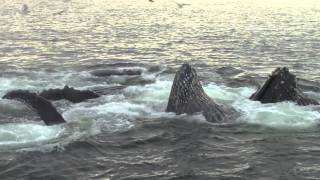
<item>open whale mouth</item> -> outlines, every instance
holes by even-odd
[[[187,114],[202,113],[205,117],[207,121],[214,122],[223,121],[228,119],[224,108],[216,103],[206,94],[198,77],[195,69],[188,64],[184,63],[177,72],[174,79],[171,90],[168,103],[166,110],[168,112],[173,112],[177,114],[182,114],[186,113]]]
[[[273,103],[287,101],[291,101],[295,102],[299,105],[306,105],[313,104],[317,106],[318,102],[314,100],[307,97],[297,86],[296,78],[295,75],[294,75],[290,73],[288,68],[284,67],[282,68],[278,68],[274,70],[269,78],[260,89],[257,90],[250,98],[250,99],[254,100],[259,101],[262,103]]]
[[[287,87],[283,87],[283,84],[287,83],[289,86],[293,86],[291,87],[294,88],[296,87],[294,75],[290,74],[288,68],[285,67],[281,68],[280,69],[279,67],[274,70],[269,78],[264,84],[259,91],[258,91],[249,98],[254,99],[260,99],[262,103],[263,102],[265,101],[264,98],[266,98],[268,92],[269,94],[271,90],[272,91],[273,91],[272,88],[280,90],[280,88],[285,88]],[[288,89],[289,87],[287,86]]]

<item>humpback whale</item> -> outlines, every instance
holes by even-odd
[[[32,93],[28,91],[22,90],[15,90],[9,92],[5,95],[2,97],[5,99],[11,99],[19,101],[24,103],[32,107],[37,113],[40,117],[45,123],[47,125],[53,125],[62,123],[66,122],[62,116],[56,109],[52,104],[51,102],[42,97],[37,95],[36,93]]]
[[[284,67],[280,68],[277,68],[273,71],[271,75],[261,88],[258,89],[255,93],[251,95],[250,99],[254,100],[259,101],[262,103],[273,103],[285,101],[291,101],[295,102],[299,105],[305,106],[308,105],[316,105],[320,104],[317,101],[307,97],[297,86],[296,77],[291,73],[290,73],[288,68]]]
[[[79,90],[66,86],[62,89],[51,89],[42,91],[39,95],[40,96],[49,100],[58,100],[65,99],[70,101],[74,103],[78,103],[84,101],[88,99],[92,99],[100,97],[99,95],[94,92],[87,90]]]
[[[142,70],[136,69],[137,70],[133,69],[99,69],[101,70],[96,70],[91,72],[91,74],[98,77],[111,76],[113,75],[122,76],[126,75],[129,76],[141,75],[142,74]]]
[[[185,62],[176,73],[171,90],[168,103],[167,105],[166,112],[173,112],[177,114],[191,114],[195,113],[202,112],[207,121],[212,122],[219,122],[227,120],[228,118],[224,109],[223,106],[216,104],[204,91],[201,84],[195,69]]]

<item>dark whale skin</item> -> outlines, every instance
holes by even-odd
[[[215,103],[204,91],[195,69],[188,64],[189,63],[184,63],[176,73],[169,98],[168,104],[167,105],[166,112],[173,112],[177,114],[190,114],[202,112],[207,121],[212,122],[222,122],[228,119],[226,112],[222,106]]]
[[[291,101],[295,102],[299,105],[303,106],[310,105],[318,105],[319,103],[315,100],[307,97],[297,86],[296,77],[291,73],[290,73],[288,68],[284,67],[280,68],[277,68],[273,71],[271,75],[261,88],[258,89],[255,93],[251,95],[250,99],[252,100],[259,101],[262,103],[274,103],[286,101]]]
[[[62,89],[51,89],[42,91],[39,95],[40,96],[45,98],[49,100],[58,100],[65,99],[70,101],[74,103],[77,103],[82,102],[89,99],[92,99],[100,97],[99,95],[91,91],[87,90],[79,90],[66,86]]]
[[[32,107],[37,113],[40,117],[45,123],[47,125],[53,125],[57,124],[64,123],[66,122],[62,116],[56,109],[52,104],[51,102],[46,99],[42,97],[37,95],[36,93],[32,93],[28,91],[22,90],[15,90],[9,92],[5,95],[2,97],[5,99],[10,99],[19,101],[24,103]]]

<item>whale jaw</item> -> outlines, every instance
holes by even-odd
[[[214,122],[225,121],[227,118],[224,111],[222,107],[216,104],[204,91],[195,69],[190,66],[189,64],[185,63],[180,68],[176,73],[169,98],[168,104],[165,112],[173,112],[177,114],[190,114],[202,112],[205,117],[207,121]]]
[[[250,99],[254,100],[259,101],[262,103],[273,103],[287,101],[291,101],[295,102],[299,105],[303,106],[313,104],[317,105],[319,103],[318,102],[314,100],[309,98],[301,92],[297,86],[296,79],[295,75],[294,75],[290,73],[288,68],[284,67],[282,68],[276,68],[272,73],[268,80],[266,81],[262,87],[258,89],[255,93],[251,95]]]

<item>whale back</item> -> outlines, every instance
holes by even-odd
[[[37,95],[36,93],[32,93],[28,91],[22,90],[16,90],[8,92],[6,95],[3,96],[4,99],[11,99],[19,101],[32,107],[37,113],[40,117],[45,123],[47,125],[51,125],[63,123],[65,122],[64,118],[61,115],[52,104],[52,103],[42,97]]]
[[[91,91],[87,90],[79,90],[66,86],[62,89],[51,89],[43,91],[39,94],[39,96],[51,100],[58,100],[65,99],[70,101],[74,103],[77,103],[82,102],[89,99],[92,99],[100,97],[99,95]]]
[[[195,69],[190,66],[189,64],[185,63],[180,68],[176,73],[169,98],[168,104],[165,112],[174,112],[177,114],[191,114],[195,113],[202,112],[205,117],[207,121],[214,122],[223,121],[227,119],[226,114],[221,106],[215,103],[204,91]]]
[[[273,103],[285,101],[293,101],[300,105],[318,104],[318,102],[314,100],[309,98],[301,92],[297,86],[296,77],[291,73],[290,73],[288,68],[284,67],[282,68],[278,68],[274,70],[269,78],[260,89],[257,90],[250,98],[250,99],[259,101],[262,103]]]

